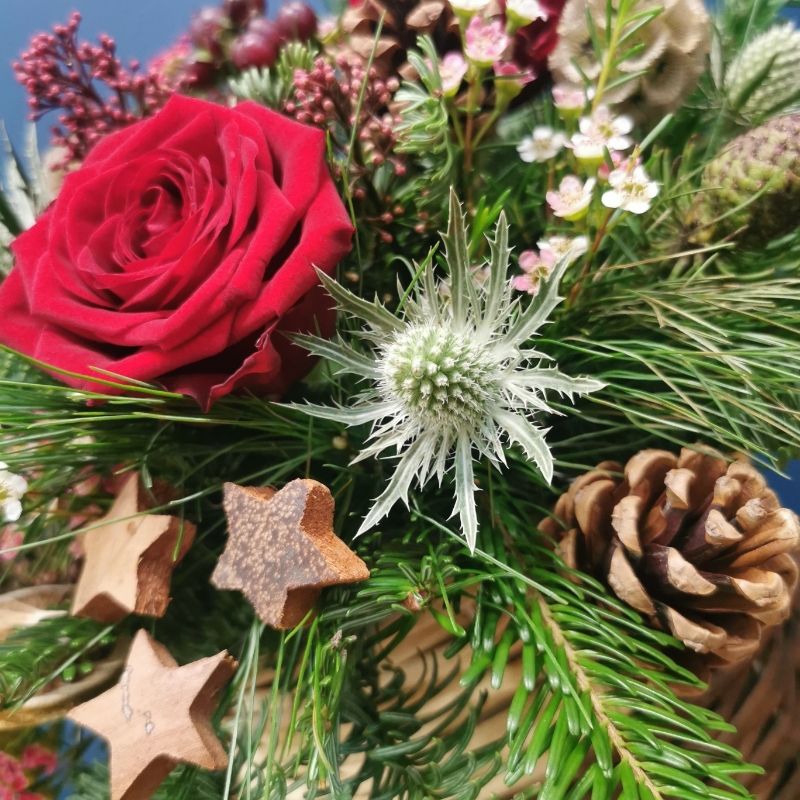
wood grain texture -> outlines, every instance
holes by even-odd
[[[138,473],[131,473],[108,513],[83,534],[82,540],[85,556],[82,572],[75,590],[71,613],[76,616],[87,616],[102,622],[117,622],[129,613],[158,617],[163,616],[167,609],[172,572],[191,546],[195,535],[195,526],[174,516],[150,514],[136,516],[147,509],[147,504],[141,493]]]
[[[212,582],[217,588],[240,590],[252,604],[263,622],[278,629],[294,628],[315,604],[322,587],[365,580],[370,576],[367,567],[333,532],[334,501],[327,487],[315,481],[298,479],[291,482],[281,490],[245,487],[227,483],[224,488],[224,503],[229,525],[229,540],[212,577]]]
[[[167,650],[141,629],[135,638],[119,683],[104,693],[73,709],[68,716],[75,722],[90,729],[107,740],[110,748],[111,800],[148,800],[177,763],[187,763],[211,770],[227,767],[227,756],[208,719],[216,707],[216,695],[234,672],[237,663],[225,652],[179,667]]]

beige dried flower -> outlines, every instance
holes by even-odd
[[[611,77],[611,83],[627,75],[640,75],[605,92],[602,100],[641,120],[657,119],[678,108],[693,89],[704,69],[706,56],[710,48],[710,19],[701,0],[641,0],[636,7],[637,15],[644,12],[660,12],[625,39],[624,51],[642,46],[634,55],[620,63]],[[606,39],[606,0],[568,0],[559,25],[559,41],[549,60],[550,68],[557,80],[579,85],[584,82],[581,72],[591,81],[596,81],[602,68],[592,43],[586,16],[588,10],[601,42]],[[640,19],[629,24],[630,29],[641,23]]]

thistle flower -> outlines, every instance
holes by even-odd
[[[467,72],[468,66],[461,53],[455,51],[446,53],[438,67],[443,92],[445,97],[452,97],[457,93]]]
[[[536,126],[531,137],[524,137],[517,148],[520,158],[525,162],[544,162],[555,157],[564,146],[566,142],[565,134],[555,131],[548,126]]]
[[[768,116],[788,107],[796,106],[798,101],[797,77],[800,70],[800,33],[790,21],[769,29],[753,38],[729,68],[726,77],[730,107],[748,118]]]
[[[13,522],[19,519],[22,512],[22,508],[20,500],[27,490],[28,484],[25,478],[7,471],[8,464],[0,462],[0,512],[6,522]]]
[[[525,274],[512,278],[512,286],[516,289],[535,296],[540,290],[542,281],[548,278],[556,262],[555,257],[551,251],[545,250],[538,253],[532,250],[522,251],[519,257],[519,265]]]
[[[553,210],[554,215],[570,221],[575,221],[585,216],[588,212],[596,179],[590,178],[584,184],[576,175],[567,175],[562,180],[557,191],[547,191],[546,200]]]
[[[488,22],[475,15],[471,20],[466,30],[465,37],[465,54],[468,60],[481,67],[489,67],[501,58],[509,43],[509,39],[504,32],[502,25],[498,20]]]
[[[536,412],[555,413],[546,403],[545,389],[570,397],[599,390],[603,384],[588,378],[571,378],[554,369],[540,367],[543,355],[526,345],[559,302],[558,285],[568,263],[567,257],[556,263],[548,280],[527,307],[520,304],[507,277],[509,257],[507,222],[502,214],[491,242],[490,276],[482,289],[475,286],[468,259],[468,236],[460,204],[451,192],[449,228],[444,240],[451,281],[449,301],[442,300],[437,290],[431,255],[423,268],[414,299],[409,298],[399,318],[379,304],[362,300],[324,274],[317,274],[343,311],[363,319],[369,328],[355,335],[373,344],[370,356],[340,340],[333,342],[310,336],[294,336],[295,342],[341,366],[339,373],[352,373],[372,381],[372,386],[360,394],[352,407],[296,406],[305,413],[350,425],[373,424],[367,445],[355,462],[395,449],[400,457],[388,485],[362,523],[359,534],[376,525],[399,500],[408,503],[408,492],[415,478],[421,488],[435,475],[440,482],[452,467],[455,478],[455,506],[468,547],[474,550],[478,526],[474,494],[473,459],[476,453],[498,466],[506,463],[501,436],[521,446],[549,483],[553,476],[553,460],[545,440],[546,431],[533,424]]]
[[[611,189],[603,193],[601,200],[606,207],[614,209],[619,208],[634,214],[641,214],[650,209],[650,201],[659,194],[659,183],[650,180],[642,166],[634,166],[633,169],[628,168],[615,170],[610,173],[608,181]]]
[[[588,251],[589,241],[586,236],[569,237],[556,235],[546,239],[539,240],[537,244],[543,256],[545,252],[551,253],[555,262],[565,257],[568,257],[570,264]]]

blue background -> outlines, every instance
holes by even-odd
[[[187,30],[190,16],[202,6],[219,4],[212,0],[97,0],[0,0],[0,120],[4,121],[12,141],[17,145],[21,142],[27,109],[25,91],[15,80],[10,65],[27,46],[32,34],[50,29],[54,24],[66,22],[73,11],[79,10],[83,16],[79,37],[96,43],[98,34],[107,33],[116,40],[118,54],[127,67],[128,59],[139,58],[144,68],[149,59],[167,47]],[[50,115],[45,117],[39,128],[40,146],[44,150],[50,124],[48,120]],[[304,0],[321,14],[328,5],[322,0]],[[280,4],[279,0],[267,0],[269,13],[273,16]]]

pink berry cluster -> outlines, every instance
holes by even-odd
[[[93,145],[106,134],[153,113],[163,106],[171,92],[156,74],[137,74],[140,64],[132,60],[127,71],[115,54],[115,41],[105,34],[100,36],[98,45],[78,41],[77,36],[81,15],[75,11],[66,25],[56,25],[51,33],[40,33],[33,37],[29,47],[13,65],[16,78],[26,89],[30,96],[31,119],[36,120],[50,111],[62,111],[58,118],[59,125],[53,127],[53,144],[66,148],[65,163],[83,160]]]
[[[404,175],[406,169],[402,158],[394,152],[398,140],[393,128],[397,121],[388,110],[392,95],[400,87],[397,77],[383,78],[374,66],[367,72],[364,60],[352,53],[338,55],[334,60],[322,56],[316,57],[312,71],[297,69],[294,74],[294,96],[286,105],[285,110],[300,122],[318,125],[333,133],[344,155],[348,155],[353,127],[357,129],[355,140],[356,151],[350,159],[350,173],[348,177],[353,197],[360,200],[366,196],[365,189],[359,185],[361,177],[388,163],[396,176]],[[387,211],[372,221],[388,224],[393,221],[393,212]],[[364,92],[359,119],[355,118],[363,86]],[[335,170],[341,178],[341,170]]]
[[[53,774],[58,765],[58,760],[56,754],[38,745],[34,744],[26,747],[18,759],[4,752],[0,752],[0,800],[44,800],[41,794],[27,791],[32,782],[27,773],[40,771],[45,775]]]

